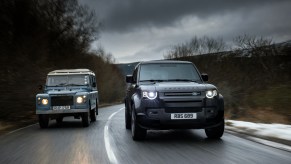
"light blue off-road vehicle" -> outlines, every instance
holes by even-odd
[[[75,119],[79,119],[82,118],[82,123],[84,127],[88,127],[91,121],[96,121],[96,115],[98,115],[98,105],[99,104],[95,73],[88,69],[68,69],[66,70],[56,70],[48,73],[45,87],[39,87],[44,92],[36,95],[36,113],[39,119],[39,124],[41,128],[47,128],[49,124],[49,120],[53,120],[55,119],[58,124],[62,123],[63,117],[70,116],[74,116]]]

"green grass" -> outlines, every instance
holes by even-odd
[[[249,100],[251,100],[257,108],[258,107],[263,107],[267,108],[268,107],[272,109],[274,111],[278,112],[282,114],[286,114],[291,116],[291,86],[287,84],[281,84],[274,86],[270,86],[268,87],[264,90],[255,91],[250,97]],[[291,83],[291,82],[289,83],[290,85]]]

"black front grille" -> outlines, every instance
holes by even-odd
[[[167,96],[200,96],[201,94],[201,92],[165,92],[164,95]]]
[[[202,112],[202,108],[200,107],[166,107],[165,110],[166,113],[191,113]]]
[[[51,97],[51,106],[64,106],[73,105],[74,103],[74,101],[73,96],[55,96]]]

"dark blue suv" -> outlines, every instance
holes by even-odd
[[[205,132],[208,138],[220,138],[224,132],[224,101],[222,96],[214,85],[206,83],[208,80],[208,75],[199,72],[193,63],[182,61],[151,61],[139,63],[134,70],[132,75],[126,75],[126,82],[129,83],[125,100],[125,119],[126,129],[131,129],[133,140],[139,140],[145,138],[148,130],[151,129],[205,129]]]

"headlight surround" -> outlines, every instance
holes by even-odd
[[[217,96],[217,90],[210,90],[206,91],[206,97],[208,98],[212,98],[216,96]]]
[[[151,91],[143,91],[143,97],[145,98],[149,98],[147,99],[153,100],[157,98],[157,92]]]
[[[48,103],[48,99],[45,98],[41,100],[41,102],[43,105],[47,105]]]

